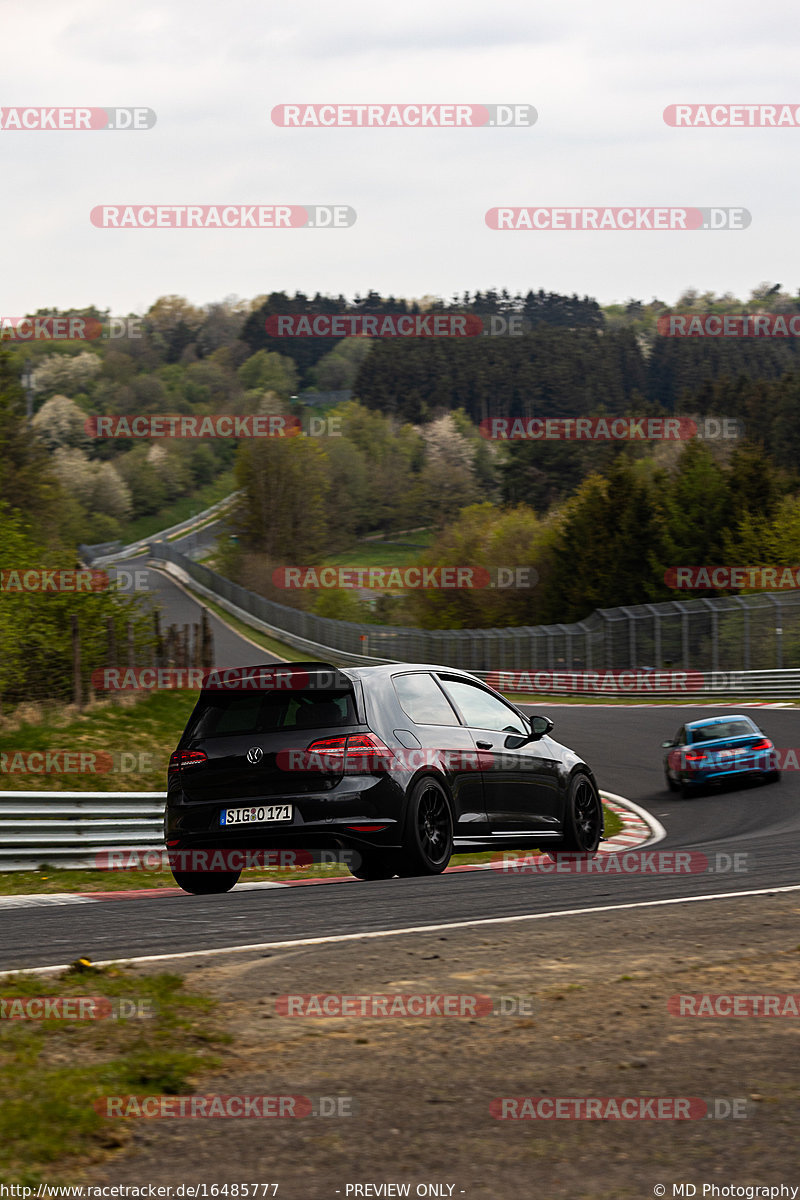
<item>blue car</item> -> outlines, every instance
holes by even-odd
[[[673,740],[663,743],[665,783],[671,792],[680,791],[686,799],[705,785],[721,783],[737,778],[759,778],[765,782],[779,782],[778,753],[772,742],[749,716],[735,714],[708,718],[687,723],[679,729]]]

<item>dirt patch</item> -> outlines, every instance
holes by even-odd
[[[800,903],[795,896],[775,895],[541,920],[420,935],[404,935],[264,954],[201,959],[186,968],[190,986],[220,999],[232,1038],[224,1070],[195,1082],[198,1093],[351,1096],[356,1115],[296,1120],[136,1120],[130,1148],[84,1177],[84,1183],[278,1183],[281,1200],[404,1194],[400,1192],[346,1192],[347,1185],[408,1184],[413,1197],[419,1185],[438,1185],[429,1195],[480,1198],[673,1196],[672,1183],[692,1182],[702,1198],[704,1186],[800,1185],[796,1136],[800,1114],[800,1017],[681,1017],[669,1013],[669,996],[692,993],[800,993]],[[516,1014],[479,1017],[300,1018],[278,1015],[277,1000],[290,993],[460,994],[518,998]],[[489,1111],[493,1099],[519,1097],[671,1097],[738,1102],[738,1119],[644,1120],[497,1120]]]

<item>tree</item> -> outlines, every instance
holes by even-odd
[[[238,369],[237,375],[242,386],[251,391],[265,392],[274,391],[286,400],[297,391],[298,383],[297,371],[292,360],[283,355],[265,350],[260,350],[248,358]]]
[[[427,508],[436,521],[443,523],[454,518],[459,509],[477,501],[478,491],[473,465],[475,450],[469,439],[459,431],[452,414],[446,414],[421,430],[425,445],[425,463],[421,475],[421,482]]]
[[[94,352],[84,351],[74,356],[63,354],[51,354],[44,357],[36,368],[33,374],[33,388],[36,393],[48,393],[61,392],[74,394],[84,392],[88,386],[101,373],[102,363],[100,357]]]
[[[94,468],[85,452],[79,448],[60,447],[55,450],[53,457],[53,469],[65,492],[76,500],[87,510],[92,507],[96,481]]]
[[[85,430],[87,415],[75,402],[63,395],[55,395],[44,404],[34,416],[31,423],[34,432],[41,443],[52,451],[60,447],[75,448],[86,451],[92,447],[93,439]]]
[[[144,317],[143,326],[152,344],[165,361],[171,363],[178,362],[186,349],[194,343],[202,326],[206,320],[206,315],[202,310],[191,305],[185,298],[172,294],[161,297],[153,304]]]
[[[109,461],[102,464],[96,472],[91,505],[94,510],[105,513],[118,520],[124,520],[130,515],[132,504],[131,491],[121,478],[114,466]]]
[[[326,354],[311,371],[311,375],[317,387],[323,391],[349,390],[353,388],[360,367],[371,351],[372,343],[371,339],[364,337],[345,338],[336,344],[333,350]]]
[[[235,469],[237,486],[243,493],[232,520],[233,529],[240,537],[246,549],[258,550],[274,561],[300,565],[313,562],[325,551],[328,540],[328,500],[329,484],[324,451],[316,440],[302,438],[274,438],[242,444],[238,453]]]
[[[56,541],[62,514],[60,488],[51,468],[50,456],[38,440],[30,436],[25,417],[24,394],[14,367],[14,359],[8,351],[0,350],[0,502],[5,502],[9,507],[23,511],[29,523],[38,527],[39,535],[45,541]]]

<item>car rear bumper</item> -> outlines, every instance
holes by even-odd
[[[773,775],[777,768],[761,766],[762,767],[749,767],[717,771],[684,773],[678,774],[678,781],[685,785],[699,785],[727,782],[732,779],[755,779]]]
[[[400,845],[404,812],[404,791],[390,776],[353,778],[328,792],[242,797],[211,801],[191,801],[174,784],[168,795],[164,828],[166,842],[185,848],[300,849],[304,850],[373,847],[393,849]],[[291,804],[293,812],[291,822],[219,824],[222,810]]]

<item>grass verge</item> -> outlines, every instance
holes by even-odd
[[[122,526],[120,537],[125,546],[158,533],[167,528],[184,521],[212,506],[232,493],[236,487],[232,469],[223,473],[210,483],[188,496],[183,497],[157,513],[137,518]]]
[[[14,1013],[13,1001],[27,1003],[34,997],[106,997],[110,1004],[83,1007],[83,1012],[111,1012],[101,1019],[0,1019],[0,1181],[27,1186],[53,1181],[53,1170],[58,1168],[59,1181],[78,1177],[78,1172],[128,1141],[131,1122],[104,1118],[93,1105],[105,1095],[184,1094],[193,1092],[195,1076],[219,1064],[215,1050],[232,1039],[214,1024],[214,1000],[184,992],[182,977],[166,973],[135,978],[127,967],[99,969],[77,965],[58,977],[8,976],[0,978],[0,999],[5,1013]]]
[[[0,736],[0,787],[5,790],[165,791],[168,761],[197,699],[196,691],[163,691],[123,694],[113,700],[99,700],[81,711],[71,707],[33,706],[15,720],[6,720]],[[21,756],[40,751],[45,769],[66,765],[90,769],[61,771],[50,769],[43,773],[20,770],[30,764]],[[52,757],[58,751],[73,756],[67,760]]]

